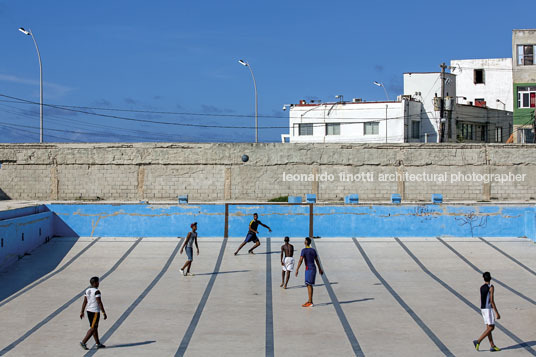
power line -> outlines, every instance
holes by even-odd
[[[77,106],[58,104],[52,104],[48,103],[43,105],[56,109],[106,117],[108,115],[91,112],[87,112],[80,109],[93,110],[126,112],[150,114],[169,115],[179,115],[205,117],[218,117],[241,118],[254,118],[254,115],[240,114],[207,113],[160,111],[117,108],[89,107],[90,106]],[[313,109],[322,109],[322,107],[337,105],[336,111],[369,111],[374,109],[368,108],[358,108],[354,107],[350,108],[344,108],[344,106],[350,106],[357,103],[340,103],[325,103],[313,104],[318,108],[310,108]],[[0,97],[10,98],[14,100],[0,100],[0,102],[7,102],[19,104],[39,105],[39,103],[21,98],[0,94]],[[259,117],[267,118],[288,119],[290,116],[263,115],[259,115]],[[361,104],[381,104],[385,102],[362,102]],[[399,108],[388,108],[388,110],[396,110]],[[325,119],[325,115],[324,117],[314,117],[318,119]],[[427,98],[430,92],[425,96],[420,98]],[[500,110],[493,108],[487,108],[494,110]],[[429,114],[433,114],[433,112],[426,112]],[[399,102],[391,102],[394,104]],[[251,128],[249,127],[241,127],[244,128]],[[194,125],[198,124],[190,124]]]
[[[143,119],[134,118],[114,115],[110,115],[90,112],[67,108],[49,104],[42,104],[45,106],[68,111],[85,114],[93,116],[122,120],[155,124],[175,126],[186,127],[212,128],[223,129],[254,129],[254,126],[242,126],[220,125],[195,124],[187,123],[176,123]],[[360,120],[351,122],[346,121],[345,124],[357,124],[372,120],[378,121],[391,120],[414,117],[417,118],[421,118],[421,113],[416,114],[399,116],[384,118],[371,117],[369,118],[355,118]],[[258,129],[285,129],[290,126],[262,126]],[[40,104],[38,103],[1,94],[0,96],[23,101],[32,104]],[[306,119],[332,119],[330,118],[322,118],[306,117]],[[466,116],[466,118],[480,118],[482,117],[474,115],[476,116]],[[337,120],[343,120],[354,119],[354,118],[337,118]],[[317,124],[322,126],[322,123]],[[505,116],[506,119],[509,116]]]
[[[5,127],[11,128],[12,130],[16,130],[22,132],[34,134],[34,135],[39,136],[39,127],[31,127],[37,129],[37,132],[23,129],[18,128],[17,125],[4,124],[0,124],[0,126]],[[76,140],[71,139],[63,137],[56,136],[52,135],[47,135],[50,137],[59,139],[65,141],[76,142]]]

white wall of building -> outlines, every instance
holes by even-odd
[[[404,143],[410,134],[408,122],[413,118],[420,121],[420,103],[405,100],[394,102],[331,103],[295,105],[290,109],[289,136],[289,142],[326,143]],[[312,135],[300,135],[300,124],[313,125]],[[340,124],[339,135],[329,135],[327,128],[328,124]],[[372,126],[377,125],[377,133],[371,134],[365,134],[365,125]],[[376,124],[364,124],[366,123],[378,123]]]
[[[499,58],[497,59],[481,59],[459,60],[452,60],[450,64],[451,68],[451,73],[456,75],[456,89],[457,95],[467,97],[466,102],[459,97],[458,102],[462,104],[469,102],[475,103],[475,99],[485,99],[486,105],[490,108],[513,111],[513,90],[512,67],[512,58]],[[475,83],[475,70],[483,70],[484,74],[484,83]],[[498,98],[501,102],[496,102]]]
[[[410,96],[415,100],[422,102],[421,123],[422,129],[421,136],[427,135],[427,142],[439,142],[438,130],[440,121],[440,112],[434,105],[434,97],[441,97],[441,73],[435,72],[420,72],[416,73],[404,73],[404,95]],[[456,76],[449,73],[445,73],[445,96],[456,97]]]
[[[444,81],[439,72],[427,73],[404,73],[404,95],[399,101],[387,102],[304,103],[292,106],[289,111],[289,134],[282,135],[283,142],[304,143],[379,143],[440,142],[439,128],[441,121],[440,102],[443,81],[445,99],[443,142],[504,142],[512,131],[512,111],[503,110],[503,105],[499,108],[470,106],[465,103],[473,101],[467,88],[474,87],[472,70],[470,87],[467,83],[469,78],[467,65],[482,64],[484,68],[492,68],[491,63],[484,67],[484,62],[453,61],[465,85],[459,86],[456,81],[461,78],[452,73],[445,73]],[[502,87],[512,88],[511,71],[508,71],[508,59],[501,59],[494,67],[503,66],[506,70],[484,72],[488,88],[473,88],[474,97],[488,99],[476,90],[483,90],[487,93],[503,93],[492,88],[494,82],[502,80],[508,81],[508,76],[504,73],[510,73],[509,83]],[[468,99],[457,98],[457,88],[463,88]],[[501,100],[512,105],[512,98],[505,95]],[[376,127],[370,133],[371,125]],[[332,129],[337,126],[336,133]],[[497,132],[501,134],[497,139]]]

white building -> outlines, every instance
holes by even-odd
[[[421,141],[421,125],[420,121],[421,109],[421,103],[407,99],[399,101],[379,102],[364,102],[357,100],[350,102],[322,103],[307,103],[303,100],[298,104],[291,106],[289,113],[289,135],[282,135],[283,142],[310,143],[399,143]]]
[[[442,95],[442,82],[444,81],[444,92],[445,97],[456,98],[456,76],[449,73],[445,73],[443,81],[441,77],[441,73],[435,72],[412,72],[410,73],[404,73],[404,94],[422,103],[422,111],[421,115],[422,127],[422,132],[427,142],[439,142],[439,130],[441,121],[440,112],[440,99]]]
[[[490,108],[506,110],[512,112],[514,107],[513,96],[512,58],[499,58],[497,59],[486,59],[452,60],[450,64],[451,73],[456,75],[456,89],[458,96],[464,96],[457,102],[462,103],[472,104],[476,106],[486,106]]]
[[[512,132],[513,116],[511,111],[470,104],[458,103],[456,75],[445,72],[444,79],[440,73],[404,73],[404,95],[400,96],[398,101],[380,102],[364,102],[355,98],[352,102],[318,103],[308,103],[302,99],[298,104],[289,106],[289,134],[282,135],[282,142],[303,143],[391,143],[426,142],[505,142]],[[445,100],[442,105],[441,97],[443,93]]]

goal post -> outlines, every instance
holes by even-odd
[[[247,228],[252,218],[253,213],[258,213],[260,221],[271,227],[273,236],[307,236],[312,238],[314,234],[313,203],[253,203],[249,202],[245,203],[234,203],[225,203],[225,219],[224,238],[245,236],[247,233]],[[261,231],[261,237],[267,235]]]

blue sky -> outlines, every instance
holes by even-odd
[[[86,112],[118,116],[132,120],[104,117],[50,107],[44,108],[45,141],[234,141],[245,142],[254,140],[254,100],[251,74],[236,61],[243,58],[251,64],[258,84],[260,141],[280,141],[280,134],[287,133],[288,113],[281,110],[283,104],[296,103],[301,99],[334,100],[335,94],[343,94],[346,100],[356,97],[371,101],[385,99],[384,90],[371,84],[376,80],[384,83],[392,99],[402,93],[402,72],[439,71],[439,64],[455,59],[511,57],[511,31],[515,28],[534,28],[535,2],[524,2],[522,8],[502,1],[399,2],[323,1],[129,1],[0,1],[0,94],[39,103],[39,67],[32,39],[16,30],[21,26],[32,30],[40,47],[44,76],[44,102],[52,105],[147,111],[141,112],[82,109]],[[5,102],[12,99],[0,97],[0,142],[38,142],[39,105]],[[173,123],[166,125],[146,121]]]

